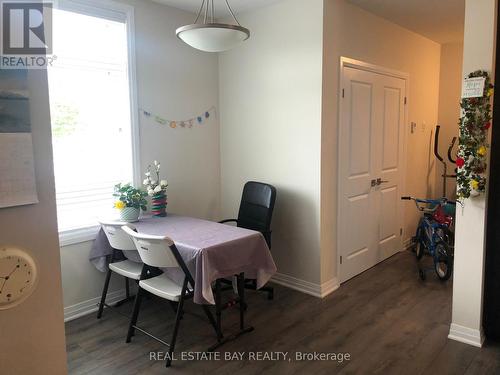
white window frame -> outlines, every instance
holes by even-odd
[[[130,99],[130,115],[131,125],[133,182],[135,186],[139,186],[141,181],[140,144],[140,134],[138,110],[136,67],[134,7],[111,0],[59,0],[54,4],[57,9],[65,10],[87,15],[100,17],[121,22],[125,21],[127,30],[128,52],[128,74]],[[59,238],[60,246],[66,246],[94,240],[99,229],[98,225],[62,231],[59,232]]]

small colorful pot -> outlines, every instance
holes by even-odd
[[[167,216],[166,210],[167,202],[167,196],[165,192],[161,192],[154,195],[153,195],[151,203],[151,211],[153,216],[159,217],[163,217]]]

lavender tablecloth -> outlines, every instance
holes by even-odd
[[[246,278],[256,279],[258,289],[266,284],[276,271],[276,266],[263,236],[259,232],[199,219],[172,215],[162,218],[151,217],[142,219],[133,224],[139,233],[167,236],[173,239],[180,253],[195,279],[194,302],[200,304],[215,304],[211,284],[218,278],[229,277],[244,272]],[[110,246],[104,232],[101,230],[93,244],[89,259],[100,271],[105,272],[113,250]],[[179,269],[166,269],[165,272],[176,281],[182,283],[183,275]],[[125,255],[131,260],[140,261],[137,251],[126,251]]]

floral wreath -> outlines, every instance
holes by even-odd
[[[457,198],[461,200],[484,193],[486,188],[487,152],[488,146],[487,142],[488,131],[491,126],[491,107],[490,98],[493,94],[493,86],[489,74],[485,71],[479,70],[469,74],[467,78],[485,77],[485,81],[483,97],[465,98],[461,100],[462,116],[459,123],[460,132],[458,153],[456,162],[457,168]]]

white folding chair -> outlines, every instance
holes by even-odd
[[[113,253],[106,277],[98,312],[97,318],[100,319],[102,315],[104,307],[109,307],[106,303],[106,297],[112,272],[119,274],[125,278],[126,292],[126,298],[115,305],[119,305],[131,299],[130,294],[129,279],[137,281],[141,278],[141,274],[143,266],[142,263],[129,260],[124,260],[116,261],[118,251],[137,251],[134,243],[130,236],[120,228],[127,223],[115,221],[101,221],[100,223],[112,248],[114,249]]]
[[[148,267],[157,268],[170,268],[175,267],[181,269],[185,275],[182,286],[177,284],[168,277],[165,273],[145,280],[140,280],[133,311],[126,340],[129,343],[136,329],[142,332],[161,343],[169,347],[169,355],[166,362],[166,367],[170,366],[181,318],[183,313],[183,305],[186,298],[194,297],[194,280],[172,239],[168,237],[140,234],[135,231],[131,224],[122,227],[123,231],[131,237],[144,264],[144,270]],[[176,319],[170,343],[164,341],[137,326],[138,315],[144,290],[159,297],[177,303]],[[218,332],[215,321],[207,306],[201,305],[215,331]]]

